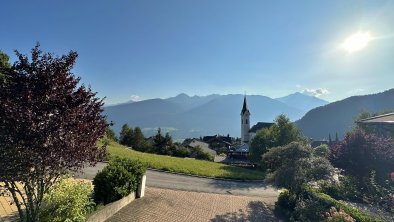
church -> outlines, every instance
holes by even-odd
[[[234,156],[248,156],[249,154],[249,149],[251,140],[252,140],[259,130],[270,127],[275,123],[259,122],[251,128],[250,127],[250,118],[251,114],[248,108],[246,96],[245,94],[241,113],[241,144],[231,147],[229,151],[229,155]]]

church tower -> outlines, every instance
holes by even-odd
[[[244,143],[249,143],[249,139],[250,121],[250,113],[247,106],[246,94],[244,98],[243,107],[241,113],[241,142]]]

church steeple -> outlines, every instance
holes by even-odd
[[[246,95],[245,94],[244,99],[243,106],[241,112],[241,141],[244,143],[249,143],[249,139],[250,121],[250,113],[248,108],[247,105]]]
[[[243,107],[241,113],[241,115],[245,114],[245,112],[249,112],[247,105],[246,94],[244,97]]]

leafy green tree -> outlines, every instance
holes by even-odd
[[[295,141],[301,141],[305,140],[302,136],[301,132],[300,131],[295,125],[295,124],[290,121],[290,119],[283,114],[281,114],[275,119],[274,123],[275,123],[272,127],[273,134],[275,135],[274,137],[275,139],[273,144],[271,145],[276,146],[283,146]]]
[[[298,128],[291,122],[289,118],[282,114],[278,116],[275,120],[273,125],[269,129],[265,128],[259,131],[256,135],[252,140],[250,146],[250,158],[252,161],[257,163],[261,161],[262,155],[266,152],[272,147],[281,146],[288,144],[294,141],[301,141],[306,143],[306,139],[302,135]]]
[[[9,56],[0,50],[0,83],[2,82],[6,82],[4,81],[6,77],[7,76],[8,76],[11,69],[11,64],[9,62]]]
[[[268,151],[269,148],[273,146],[274,140],[274,136],[271,129],[264,128],[258,132],[251,142],[250,147],[250,151],[249,156],[250,154],[250,160],[254,162],[258,162],[261,161],[261,158],[264,153]]]
[[[133,141],[134,133],[133,128],[129,127],[128,124],[124,124],[120,133],[119,140],[120,144],[130,147],[133,145]]]

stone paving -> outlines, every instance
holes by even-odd
[[[280,221],[272,214],[273,204],[272,198],[267,199],[259,197],[252,197],[196,192],[173,190],[147,187],[144,197],[133,201],[107,220],[107,222],[135,221],[142,222],[148,222],[161,221],[159,222],[204,221],[218,222],[227,221],[249,221],[253,222],[270,221]]]
[[[10,204],[11,202],[11,198],[7,196],[0,196],[0,222],[2,222],[15,221],[17,210],[16,206],[14,204]]]
[[[14,221],[16,220],[17,208],[15,204],[12,204],[13,202],[11,197],[9,193],[5,192],[3,188],[1,188],[0,191],[0,222],[5,222]]]

